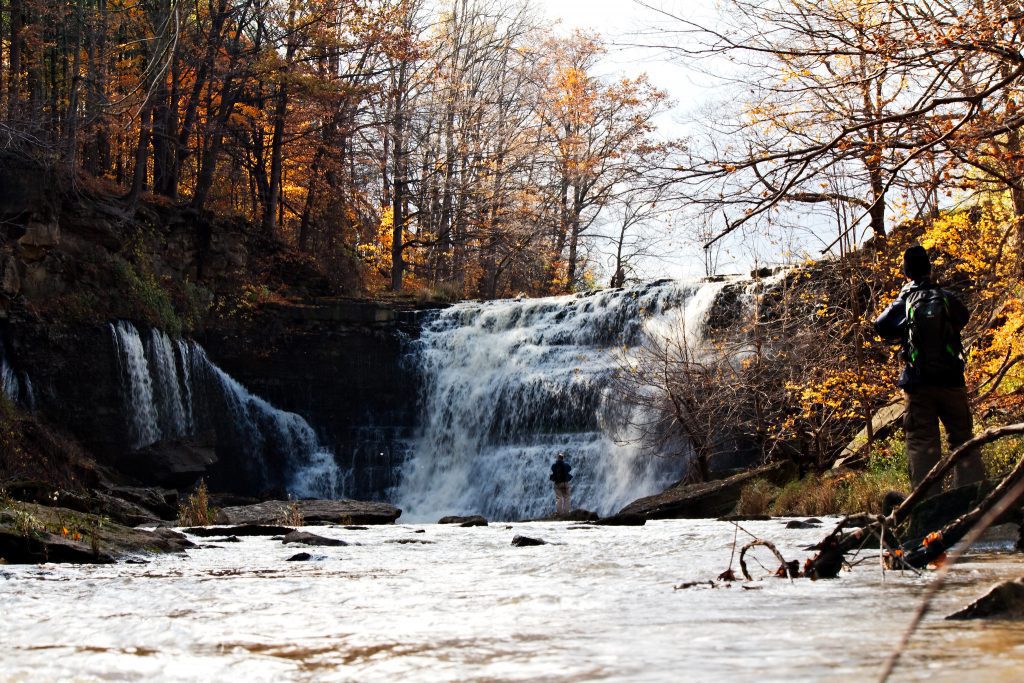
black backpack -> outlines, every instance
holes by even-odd
[[[960,373],[964,370],[963,351],[960,336],[951,321],[947,295],[941,288],[927,288],[912,292],[906,299],[906,321],[908,333],[905,359],[918,377],[942,377]]]

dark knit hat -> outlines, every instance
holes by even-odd
[[[928,254],[924,247],[916,245],[909,248],[904,252],[903,263],[903,272],[909,278],[916,281],[924,279],[930,276],[931,270],[931,265]]]

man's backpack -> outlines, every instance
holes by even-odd
[[[906,321],[908,333],[905,359],[918,377],[939,378],[961,373],[964,367],[962,356],[963,351],[959,333],[952,325],[947,295],[939,288],[927,288],[912,292],[906,299]]]

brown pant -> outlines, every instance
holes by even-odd
[[[556,501],[556,515],[561,516],[570,514],[570,487],[568,482],[554,483],[554,489]]]
[[[941,457],[940,420],[946,431],[950,449],[954,449],[973,436],[973,422],[966,390],[962,387],[920,387],[912,393],[906,393],[906,410],[904,420],[907,454],[911,484],[915,489]],[[961,458],[954,470],[953,484],[954,488],[977,482],[983,479],[984,471],[979,452],[974,451]]]

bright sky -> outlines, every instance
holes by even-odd
[[[634,47],[639,44],[666,42],[666,36],[657,34],[657,25],[672,24],[666,17],[641,6],[631,0],[535,0],[553,20],[557,20],[565,34],[577,29],[597,31],[610,46],[605,63],[608,74],[624,74],[630,76],[646,73],[654,85],[668,92],[676,107],[658,122],[665,138],[684,136],[686,129],[682,122],[686,115],[704,105],[713,93],[701,84],[705,77],[677,62],[673,63],[662,50]],[[704,273],[704,255],[699,248],[683,239],[674,239],[665,249],[663,258],[648,261],[643,264],[642,275],[652,278],[668,276],[684,278],[701,277]],[[651,0],[650,4],[662,6],[680,16],[692,19],[713,17],[715,0]],[[680,232],[680,238],[684,237],[685,225]]]

